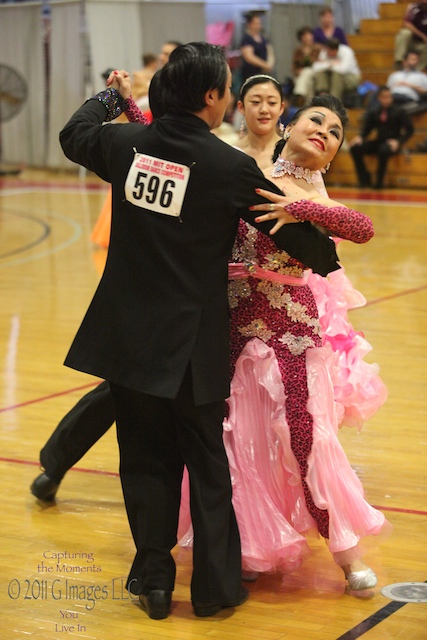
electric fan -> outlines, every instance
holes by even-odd
[[[2,124],[10,120],[17,115],[23,106],[26,100],[28,91],[26,82],[22,76],[14,69],[6,65],[0,64],[0,175],[11,174],[15,174],[20,172],[20,168],[6,168],[1,163],[2,158],[1,135],[1,128]]]

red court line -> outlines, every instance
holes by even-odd
[[[404,202],[425,203],[426,199],[425,192],[417,193],[408,193],[378,192],[366,191],[355,189],[349,189],[345,190],[339,187],[334,187],[332,184],[329,188],[330,192],[336,197],[340,197],[344,199],[354,199],[370,201],[395,202]],[[68,182],[55,183],[47,181],[25,180],[13,178],[0,177],[0,188],[21,188],[25,189],[33,187],[38,189],[45,188],[48,190],[62,189],[66,189],[78,191],[85,189],[89,191],[96,190],[106,190],[107,183],[94,183],[87,182],[83,184],[67,183]]]
[[[85,473],[117,477],[119,476],[119,472],[111,472],[103,470],[91,469],[76,467],[72,467],[69,471],[75,471]],[[4,462],[9,463],[25,465],[36,466],[40,467],[40,462],[36,461],[20,460],[20,459],[0,457],[0,462]]]
[[[0,408],[0,413],[16,409],[21,407],[51,399],[62,395],[66,395],[75,391],[79,391],[85,389],[98,385],[101,381],[90,383],[77,387],[45,396],[37,398],[13,405],[6,407]]]
[[[412,515],[418,515],[427,516],[427,511],[407,509],[395,507],[374,505],[374,508],[383,511],[411,514]],[[112,472],[103,470],[91,469],[77,467],[73,467],[69,470],[79,472],[116,477],[120,476],[118,472]],[[40,462],[10,458],[0,457],[0,462],[36,466],[40,466]]]
[[[371,201],[377,201],[395,203],[403,202],[425,203],[426,199],[425,192],[419,193],[376,193],[363,191],[351,190],[346,191],[339,188],[334,188],[332,185],[329,189],[329,194],[343,199],[352,199]]]
[[[396,298],[405,296],[413,293],[417,293],[426,289],[427,285],[423,285],[418,287],[399,292],[385,296],[374,299],[365,303],[364,307],[379,303]]]
[[[93,184],[88,183],[80,185],[78,184],[73,184],[65,182],[58,183],[48,182],[36,182],[25,180],[0,179],[0,188],[9,189],[13,189],[15,188],[24,190],[33,188],[36,189],[45,189],[48,191],[53,191],[61,189],[64,189],[72,191],[81,191],[85,189],[89,191],[105,191],[109,185],[107,183]]]
[[[96,381],[98,382],[91,383],[70,389],[27,401],[6,407],[0,409],[0,413],[16,409],[28,405],[51,399],[62,395],[66,395],[75,391],[79,391],[85,389],[98,385],[102,381]],[[421,286],[394,293],[389,295],[377,298],[367,301],[364,307],[371,306],[383,302],[415,293],[421,292],[427,288],[427,285],[421,285]]]

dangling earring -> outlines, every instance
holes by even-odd
[[[288,132],[284,133],[283,138],[286,142],[289,139],[290,135],[290,134],[291,133]]]
[[[280,135],[283,139],[284,135],[284,132],[285,128],[283,123],[279,120],[278,124],[279,132]]]
[[[322,174],[327,174],[325,173],[329,170],[330,166],[331,163],[329,162],[326,166],[321,168],[321,170],[320,170]]]
[[[246,132],[246,124],[244,116],[242,116],[242,119],[239,131],[239,135],[241,139],[242,138],[245,136]]]

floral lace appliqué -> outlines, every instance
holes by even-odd
[[[245,278],[241,278],[229,281],[228,288],[228,299],[230,308],[235,309],[238,305],[240,299],[246,298],[251,295],[251,289],[248,280]]]
[[[318,318],[310,316],[307,312],[307,308],[299,302],[294,302],[289,292],[282,293],[284,288],[282,284],[273,282],[266,280],[261,280],[257,286],[257,290],[265,295],[271,307],[275,309],[284,308],[289,318],[294,322],[301,322],[312,328],[314,334],[319,334],[320,330],[320,324]]]
[[[287,346],[291,354],[297,356],[302,354],[307,348],[315,346],[314,342],[311,337],[305,336],[293,336],[290,332],[286,332],[278,341]]]
[[[284,288],[283,284],[270,281],[266,280],[262,280],[257,284],[257,289],[260,293],[264,294],[269,302],[270,307],[275,309],[279,309],[287,306],[292,300],[288,293],[283,293]]]
[[[286,275],[297,277],[302,277],[304,273],[304,270],[302,266],[289,264],[290,256],[284,250],[273,254],[266,254],[262,267],[264,269]]]
[[[257,230],[247,223],[245,223],[246,233],[243,241],[240,245],[236,242],[233,248],[232,255],[233,262],[241,262],[249,264],[253,264],[257,263],[257,252],[255,244],[257,237]]]
[[[259,319],[254,319],[251,323],[243,327],[239,327],[239,331],[243,336],[252,338],[253,337],[257,337],[265,342],[271,339],[271,337],[276,333],[268,329],[266,323],[262,319],[258,318]]]

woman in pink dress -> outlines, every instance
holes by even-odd
[[[232,381],[228,416],[224,423],[224,441],[230,465],[233,485],[233,501],[241,532],[243,565],[247,572],[289,571],[297,567],[307,547],[303,535],[314,528],[325,538],[336,562],[342,567],[351,589],[368,589],[376,584],[376,575],[361,560],[359,541],[364,536],[378,533],[385,525],[385,516],[365,502],[363,489],[337,438],[338,427],[344,422],[346,407],[336,397],[336,390],[345,387],[343,360],[352,338],[343,299],[363,302],[342,273],[338,280],[333,302],[327,311],[323,292],[333,293],[334,285],[329,282],[318,296],[323,300],[325,327],[331,337],[345,330],[344,339],[335,341],[342,350],[334,349],[330,340],[322,340],[319,313],[310,283],[312,276],[305,266],[276,249],[274,243],[241,221],[230,267],[229,299],[231,314]],[[314,99],[312,105],[299,111],[286,129],[283,147],[273,166],[268,167],[265,158],[279,136],[275,129],[282,106],[279,85],[274,79],[261,75],[248,80],[238,107],[245,113],[248,134],[238,145],[260,162],[265,175],[278,182],[289,199],[289,210],[299,221],[307,220],[324,228],[332,235],[360,243],[368,241],[373,233],[371,221],[365,216],[330,200],[325,193],[320,171],[333,159],[343,140],[346,115],[340,102],[329,96]],[[363,352],[359,352],[357,368],[367,368],[372,388],[370,410],[375,411],[385,399],[386,391],[373,366],[363,362]],[[353,402],[360,393],[360,379],[354,376],[351,389]],[[189,525],[185,502],[182,509],[181,532]],[[191,545],[191,527],[179,541],[182,546]],[[335,303],[340,313],[331,313]]]

